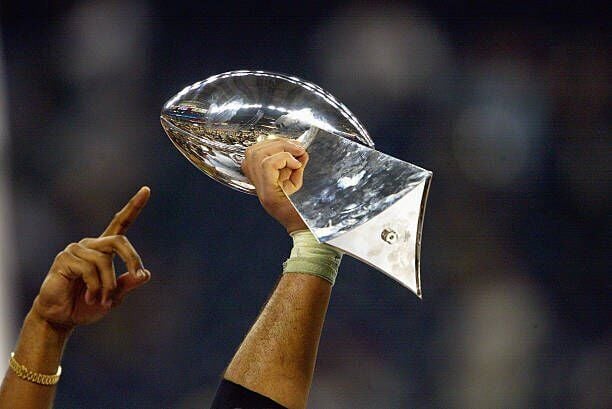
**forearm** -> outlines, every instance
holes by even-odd
[[[15,360],[32,371],[44,374],[55,374],[60,364],[63,351],[70,334],[69,330],[54,328],[31,311],[25,319],[15,350]],[[14,371],[9,368],[0,388],[0,409],[40,409],[52,407],[56,389],[56,385],[48,386],[42,385],[22,379],[16,375]]]
[[[305,407],[309,389],[311,384],[319,341],[331,292],[331,286],[329,282],[313,275],[290,273],[282,276],[276,289],[229,365],[225,374],[226,379],[270,398],[289,408],[301,408]]]

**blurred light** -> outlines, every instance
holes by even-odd
[[[450,406],[474,409],[500,407],[509,409],[530,407],[531,400],[537,392],[533,379],[537,378],[536,373],[539,351],[549,331],[549,317],[542,297],[530,283],[516,275],[507,274],[491,277],[491,281],[483,283],[471,282],[459,303],[444,325],[446,333],[439,335],[443,339],[444,347],[450,354],[447,368],[441,371],[441,385],[445,385],[443,393]]]
[[[65,72],[70,79],[89,79],[112,72],[126,74],[138,66],[144,57],[146,49],[143,45],[146,34],[145,25],[147,10],[146,4],[141,1],[98,0],[82,2],[76,5],[67,19],[64,27],[66,39],[63,52],[67,58],[63,59]]]
[[[383,5],[359,5],[338,10],[318,34],[322,47],[322,57],[318,59],[328,83],[333,84],[335,90],[347,97],[369,98],[370,94],[376,94],[380,97],[397,99],[404,98],[428,88],[447,67],[449,52],[446,39],[429,19],[417,10],[403,4]]]
[[[406,404],[409,395],[415,392],[414,377],[407,377],[393,364],[386,361],[374,350],[357,344],[366,341],[362,339],[356,341],[348,337],[341,340],[341,346],[334,350],[333,354],[318,360],[316,374],[313,380],[308,406],[314,408],[338,409],[343,408],[374,408],[397,409],[411,406]],[[354,338],[360,338],[357,334],[353,333]]]
[[[76,215],[83,214],[95,215],[94,223],[102,223],[106,221],[108,209],[104,209],[101,204],[136,187],[144,179],[145,163],[141,153],[150,136],[145,130],[157,126],[147,121],[147,110],[142,108],[147,95],[150,62],[148,55],[150,29],[148,4],[143,0],[94,0],[74,4],[67,12],[65,19],[59,19],[58,41],[52,43],[61,55],[63,81],[67,84],[64,110],[58,110],[56,126],[60,129],[54,136],[56,149],[62,152],[62,164],[53,168],[52,194],[74,209]]]
[[[11,229],[10,222],[12,218],[9,206],[8,163],[8,154],[7,149],[9,136],[7,119],[8,115],[4,71],[4,57],[2,43],[0,39],[0,373],[4,373],[8,364],[7,358],[14,342],[13,304],[12,300],[16,299],[15,288],[11,284],[14,279],[12,273],[14,266],[12,258],[13,250],[10,234]]]
[[[544,123],[545,99],[541,97],[540,87],[530,75],[529,67],[514,60],[507,60],[500,57],[476,66],[472,76],[471,84],[472,94],[467,100],[466,108],[459,114],[455,127],[453,150],[457,163],[467,178],[476,183],[489,188],[506,188],[524,185],[529,172],[539,167],[541,130]]]
[[[518,180],[525,173],[529,161],[533,153],[533,149],[530,136],[527,132],[523,119],[518,113],[496,106],[487,106],[484,105],[470,108],[463,112],[458,119],[453,147],[456,160],[464,173],[470,180],[488,187],[504,187]]]

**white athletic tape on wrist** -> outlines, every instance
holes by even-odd
[[[308,230],[302,230],[291,233],[294,245],[291,251],[290,256],[283,264],[283,274],[290,273],[301,273],[313,275],[323,278],[334,285],[338,270],[342,257],[342,253],[337,249],[329,245],[323,243],[319,243],[312,233]]]

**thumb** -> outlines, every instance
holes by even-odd
[[[144,269],[140,269],[134,274],[127,272],[123,274],[117,278],[117,288],[113,298],[114,304],[118,305],[128,293],[141,286],[150,280],[151,274],[149,270]]]

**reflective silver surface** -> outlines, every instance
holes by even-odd
[[[330,94],[316,85],[291,76],[261,71],[233,71],[214,76],[187,87],[170,99],[162,108],[161,123],[173,143],[189,161],[209,176],[235,189],[254,194],[254,188],[242,173],[240,167],[246,147],[266,139],[281,137],[300,140],[309,152],[310,160],[305,170],[303,188],[288,198],[319,241],[328,243],[384,272],[421,296],[419,269],[421,230],[431,172],[374,150],[374,145],[366,130],[350,111]]]
[[[325,130],[373,148],[374,144],[364,127],[347,108],[329,93],[316,85],[292,76],[262,71],[249,71],[243,70],[219,74],[185,88],[164,104],[161,114],[161,123],[173,143],[189,161],[209,176],[233,188],[249,193],[254,193],[254,188],[239,169],[246,147],[266,139],[280,137],[295,139],[307,143],[309,135],[316,129]]]
[[[425,205],[432,172],[324,131],[318,131],[313,135],[307,148],[310,159],[304,173],[303,188],[288,197],[308,227],[319,240],[333,245],[384,272],[421,296],[419,269],[421,232]]]

